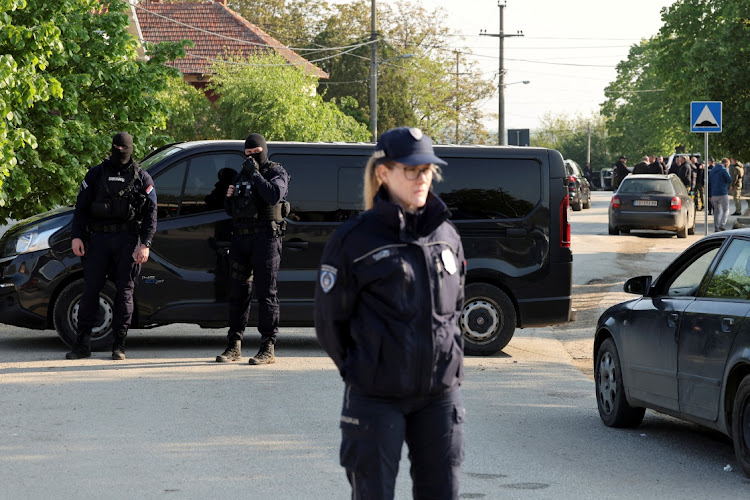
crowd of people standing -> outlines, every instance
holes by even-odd
[[[674,155],[671,162],[665,162],[663,156],[646,155],[642,157],[640,162],[631,171],[627,166],[627,157],[621,156],[612,169],[612,187],[616,190],[626,175],[651,174],[674,174],[679,177],[695,201],[697,210],[701,211],[707,208],[709,216],[716,212],[714,223],[716,230],[724,230],[729,214],[729,198],[734,202],[734,212],[730,215],[737,216],[742,215],[742,194],[744,171],[746,166],[750,169],[750,163],[745,165],[734,157],[723,158],[718,164],[712,157],[704,163],[698,156]],[[705,183],[708,174],[710,191],[706,193]],[[716,165],[727,174],[720,172]],[[724,204],[726,196],[726,209]]]

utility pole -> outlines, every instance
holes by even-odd
[[[591,124],[589,123],[588,122],[587,127],[588,142],[587,149],[587,162],[590,166],[591,158]]]
[[[455,103],[455,110],[456,114],[455,121],[455,144],[459,144],[460,139],[459,132],[461,102],[460,95],[460,85],[459,76],[469,74],[471,73],[463,73],[459,72],[460,56],[460,51],[455,51],[456,61],[456,70],[455,74],[456,78]]]
[[[371,134],[371,138],[372,142],[377,142],[377,73],[378,69],[377,52],[376,10],[376,0],[371,0],[371,54],[370,77],[370,94],[369,98]]]
[[[503,24],[503,9],[507,5],[498,1],[499,13],[499,34],[488,34],[485,29],[480,31],[481,36],[499,37],[499,81],[498,88],[499,96],[498,119],[498,145],[506,145],[505,130],[504,105],[504,90],[505,84],[504,79],[505,75],[504,64],[504,38],[509,37],[524,36],[522,32],[518,30],[517,34],[505,34]]]
[[[456,59],[456,79],[455,102],[455,109],[456,115],[455,122],[455,139],[454,143],[459,145],[459,126],[460,118],[459,114],[460,110],[459,101],[459,62],[460,54],[457,50],[455,53]]]

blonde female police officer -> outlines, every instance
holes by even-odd
[[[340,423],[342,434],[340,461],[351,485],[353,498],[392,499],[404,439],[408,445],[414,498],[458,498],[459,472],[464,453],[464,408],[459,387],[463,377],[463,341],[456,322],[463,303],[465,268],[463,249],[456,229],[448,220],[450,213],[443,201],[430,191],[433,177],[440,175],[437,165],[447,164],[433,153],[432,141],[418,129],[401,127],[383,133],[365,169],[364,199],[366,211],[342,224],[328,242],[322,258],[316,292],[315,326],[318,339],[338,368],[346,386]]]

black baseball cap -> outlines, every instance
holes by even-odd
[[[620,156],[619,159],[622,160],[624,159],[625,160],[629,159],[627,157],[623,155],[624,156]]]
[[[419,128],[407,127],[399,127],[384,132],[379,138],[375,148],[375,157],[390,160],[400,163],[413,166],[427,164],[448,165],[445,161],[436,156],[433,149],[433,143],[430,137],[426,136]]]

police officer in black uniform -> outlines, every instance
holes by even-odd
[[[113,137],[110,157],[88,171],[83,181],[77,198],[72,226],[72,251],[82,258],[85,286],[79,305],[77,338],[72,351],[66,354],[67,360],[90,357],[90,337],[97,318],[100,293],[108,276],[115,283],[116,293],[114,301],[113,324],[114,341],[112,349],[112,360],[125,360],[125,338],[132,318],[134,281],[140,272],[141,265],[148,260],[149,250],[156,227],[157,200],[152,178],[132,159],[133,139],[127,132],[120,132]]]
[[[430,189],[433,177],[439,177],[438,165],[446,164],[433,153],[432,141],[418,129],[402,127],[383,133],[365,170],[364,195],[366,211],[342,224],[331,237],[323,252],[315,298],[315,327],[318,340],[335,363],[346,385],[340,423],[342,435],[340,458],[352,488],[352,498],[392,499],[403,442],[408,444],[414,498],[458,499],[460,467],[464,455],[463,408],[460,386],[463,376],[463,338],[457,323],[464,300],[465,262],[460,236],[449,220],[450,210]]]
[[[259,305],[259,316],[258,329],[262,337],[259,352],[249,360],[249,365],[262,365],[275,363],[274,347],[278,333],[279,311],[276,282],[281,258],[282,238],[285,227],[284,217],[288,215],[289,205],[286,201],[290,177],[281,165],[268,160],[265,138],[259,134],[250,134],[245,141],[245,159],[241,170],[227,190],[225,205],[227,213],[233,217],[233,233],[230,251],[231,268],[230,273],[230,308],[228,344],[224,352],[215,358],[217,362],[235,361],[241,359],[241,345],[250,310],[251,293],[254,289]]]

